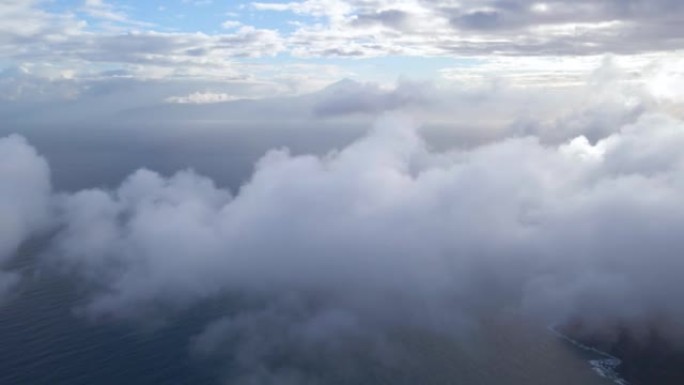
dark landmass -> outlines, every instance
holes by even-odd
[[[620,359],[622,363],[617,369],[621,377],[631,385],[679,385],[684,384],[684,347],[677,344],[654,328],[646,331],[642,330],[636,332],[626,328],[619,328],[609,333],[588,333],[584,331],[581,323],[577,322],[563,327],[564,332],[585,344],[596,348]]]
[[[610,348],[608,352],[621,359],[624,363],[617,369],[630,384],[637,385],[648,385],[652,384],[669,385],[679,385],[684,384],[684,349],[676,348],[662,338],[656,335],[651,336],[646,343],[637,340],[624,333],[618,341]]]

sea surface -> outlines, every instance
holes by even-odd
[[[55,277],[35,276],[19,293],[0,308],[0,384],[63,385],[221,384],[226,370],[192,355],[190,347],[191,338],[203,330],[208,320],[218,317],[221,310],[215,307],[165,320],[164,325],[149,327],[119,321],[86,319],[74,311],[84,301],[84,294],[70,282]],[[395,337],[405,351],[410,352],[411,361],[391,370],[369,367],[366,376],[329,380],[335,384],[393,384],[590,385],[608,385],[614,382],[598,376],[588,361],[602,358],[591,351],[580,349],[546,329],[510,320],[494,320],[485,326],[486,332],[474,348],[441,336],[415,332],[397,333]]]

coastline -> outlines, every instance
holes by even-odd
[[[618,369],[623,363],[621,359],[591,346],[589,346],[578,341],[559,331],[555,324],[548,326],[548,330],[557,337],[562,339],[582,350],[604,357],[600,359],[593,359],[588,361],[589,364],[597,374],[619,385],[629,385],[630,383],[620,375]]]

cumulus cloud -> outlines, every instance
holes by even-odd
[[[681,282],[684,179],[684,124],[669,116],[648,114],[593,143],[582,136],[559,145],[544,145],[535,136],[508,139],[468,149],[436,152],[422,140],[413,123],[401,116],[386,117],[366,138],[324,156],[292,155],[286,150],[272,150],[259,161],[250,180],[234,194],[190,170],[167,177],[142,169],[113,190],[93,189],[51,197],[59,209],[59,229],[45,254],[46,262],[96,285],[84,311],[91,316],[142,318],[188,309],[204,301],[236,296],[243,302],[197,337],[194,348],[202,354],[225,354],[237,360],[241,381],[302,380],[310,363],[332,357],[349,358],[361,342],[374,360],[387,360],[388,332],[405,329],[453,334],[476,327],[480,318],[520,312],[551,322],[586,321],[586,329],[595,333],[618,325],[636,330],[651,327],[681,342],[684,330],[675,326],[684,311],[674,299],[684,294]],[[49,193],[46,165],[22,139],[3,139],[3,179],[17,181],[2,188],[3,217],[3,255],[10,255],[44,217]],[[289,359],[278,355],[281,351],[293,352]],[[269,339],[275,329],[286,333]]]
[[[282,111],[306,118],[311,111],[324,121],[350,114],[376,116],[388,110],[446,109],[453,118],[491,117],[491,106],[511,108],[522,95],[537,108],[529,119],[503,128],[487,140],[438,151],[423,138],[421,129],[404,114],[389,114],[364,137],[324,154],[272,148],[258,161],[249,180],[231,191],[220,183],[189,169],[167,176],[144,168],[131,174],[117,187],[51,194],[47,164],[25,140],[15,136],[0,140],[0,176],[10,184],[0,184],[0,207],[4,228],[0,242],[5,271],[20,244],[50,223],[55,232],[40,257],[44,267],[89,284],[89,297],[80,309],[87,316],[138,320],[157,319],[211,302],[226,307],[192,342],[192,350],[203,358],[223,360],[234,370],[227,374],[230,383],[326,383],[329,377],[363,371],[354,356],[390,371],[406,359],[397,332],[446,335],[464,343],[463,335],[477,335],[487,320],[522,314],[544,322],[582,324],[581,332],[608,334],[624,328],[635,333],[653,329],[677,343],[684,343],[684,331],[677,324],[684,311],[672,298],[684,293],[680,283],[684,196],[684,125],[667,98],[647,93],[651,88],[631,81],[608,61],[591,75],[588,85],[565,90],[523,89],[497,85],[488,90],[462,90],[459,95],[427,83],[399,82],[394,89],[346,80],[321,92],[292,99],[194,106],[205,119],[213,109],[225,110],[235,119],[252,107],[251,117]],[[19,280],[17,273],[5,272],[2,281],[6,291]],[[544,120],[546,101],[555,112]]]
[[[11,271],[1,270],[15,255],[18,248],[27,239],[46,226],[49,219],[50,190],[49,171],[46,161],[22,138],[16,135],[0,139],[0,291],[0,295],[4,296],[7,292],[17,281],[19,276]]]

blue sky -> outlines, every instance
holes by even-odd
[[[124,13],[132,20],[150,23],[150,27],[161,30],[184,32],[201,32],[210,34],[221,33],[223,29],[222,24],[229,20],[240,21],[258,28],[276,29],[283,32],[290,32],[294,30],[293,21],[310,22],[316,18],[287,12],[258,12],[252,7],[250,1],[222,1],[184,0],[165,1],[155,0],[143,1],[121,0],[106,3],[118,12]],[[83,0],[71,0],[57,1],[53,0],[42,3],[42,8],[54,12],[78,12],[81,17],[96,26],[99,22],[98,18],[91,17],[86,13]],[[271,3],[288,3],[285,1],[274,1]]]

